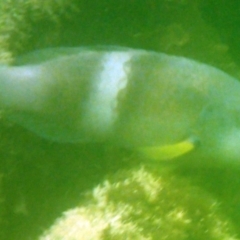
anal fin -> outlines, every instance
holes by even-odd
[[[146,157],[153,160],[170,160],[174,158],[176,158],[187,153],[191,151],[195,148],[196,145],[194,140],[192,139],[189,139],[182,141],[175,144],[166,145],[158,146],[143,147],[139,149],[139,152],[145,156]]]

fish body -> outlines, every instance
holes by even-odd
[[[222,71],[210,66],[182,57],[171,56],[161,53],[150,51],[116,47],[90,47],[88,48],[58,48],[39,50],[17,58],[14,65],[0,67],[0,105],[9,119],[50,140],[61,142],[107,142],[135,149],[170,146],[174,146],[180,142],[188,141],[194,145],[198,142],[200,153],[218,158],[225,158],[240,159],[240,83],[235,79]]]

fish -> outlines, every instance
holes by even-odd
[[[163,160],[174,159],[192,152],[210,158],[240,160],[240,84],[238,80],[226,73],[212,66],[179,56],[174,56],[149,50],[110,46],[93,47],[61,47],[41,49],[23,55],[16,58],[12,65],[0,65],[0,109],[8,120],[20,125],[42,137],[51,141],[66,143],[83,142],[98,142],[111,144],[132,149],[153,160]]]

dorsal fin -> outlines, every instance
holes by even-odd
[[[104,46],[98,45],[100,46],[74,47],[59,47],[42,49],[33,51],[34,52],[27,53],[20,56],[15,59],[12,65],[16,66],[29,65],[33,65],[42,63],[42,62],[50,60],[55,58],[60,57],[78,54],[79,52],[88,51],[110,51],[108,52],[115,51],[134,51],[131,49],[126,47],[112,46]]]
[[[83,48],[79,47],[71,48],[73,47],[61,47],[57,48],[49,48],[41,50],[37,50],[29,53],[27,53],[21,56],[17,57],[16,58],[13,64],[14,66],[31,65],[39,64],[45,61],[47,61],[61,56],[65,56],[77,54]]]

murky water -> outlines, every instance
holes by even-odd
[[[217,4],[213,1],[198,0],[194,1],[186,0],[178,0],[124,1],[120,3],[113,1],[102,1],[96,2],[78,1],[60,1],[42,5],[42,1],[34,1],[27,0],[17,3],[2,0],[1,6],[3,14],[0,15],[0,59],[8,59],[9,53],[18,54],[28,51],[46,47],[100,45],[116,45],[147,49],[183,56],[207,63],[223,70],[233,76],[240,79],[239,67],[240,63],[239,31],[238,27],[240,21],[238,4],[232,1],[222,0]],[[90,191],[108,176],[114,176],[118,170],[136,168],[141,161],[127,151],[105,147],[100,144],[62,144],[51,142],[41,138],[26,130],[7,121],[2,117],[0,132],[1,139],[0,144],[0,194],[0,238],[8,240],[23,240],[36,239],[53,224],[54,220],[61,216],[62,212],[75,207],[84,199],[85,193]],[[213,220],[209,219],[209,226],[205,223],[205,229],[198,225],[197,215],[195,211],[199,211],[207,215],[212,213],[208,204],[212,203],[212,199],[219,204],[218,214],[216,218],[228,222],[230,231],[226,230],[229,235],[225,238],[221,235],[211,235],[212,239],[229,239],[234,234],[236,239],[240,238],[240,200],[239,191],[240,183],[238,166],[227,163],[223,166],[207,166],[187,164],[171,163],[170,167],[165,164],[149,168],[155,173],[159,170],[159,177],[162,173],[165,182],[169,182],[171,189],[166,187],[165,203],[171,195],[171,200],[176,197],[176,205],[183,194],[188,200],[177,209],[184,207],[187,212],[193,213],[195,222],[188,227],[176,224],[169,230],[169,236],[165,239],[207,239],[205,234],[213,225]],[[154,229],[149,225],[136,221],[152,239],[160,239],[161,229]],[[184,186],[177,184],[177,178],[185,180],[191,187],[183,192],[175,190]],[[175,212],[170,208],[168,216],[178,218],[183,217],[183,211]],[[175,227],[184,234],[180,236],[171,235]],[[152,203],[144,210],[150,212],[151,206],[157,203]],[[191,233],[197,229],[193,226],[198,226],[198,231],[195,235]],[[85,206],[89,203],[85,199],[81,205]],[[110,233],[105,233],[105,239],[109,239]],[[194,202],[194,209],[189,205]],[[195,187],[201,192],[193,190]]]

